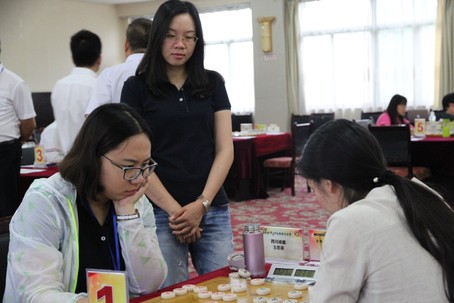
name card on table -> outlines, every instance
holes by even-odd
[[[276,261],[280,262],[285,261],[300,262],[304,261],[304,248],[302,228],[277,227],[275,226],[261,226],[264,234],[264,240],[265,256],[268,262],[272,263]]]
[[[91,303],[103,302],[104,303],[120,303],[129,302],[129,298],[126,275],[126,272],[122,271],[87,269],[87,286],[89,301]]]
[[[320,255],[322,250],[322,246],[326,232],[326,230],[316,229],[312,229],[310,230],[309,231],[309,253],[310,257],[309,257],[311,261],[320,261]]]

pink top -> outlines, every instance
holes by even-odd
[[[379,116],[375,124],[377,126],[388,126],[392,125],[391,123],[391,119],[388,113],[385,111]],[[414,128],[413,127],[410,123],[410,121],[404,118],[402,124],[410,124],[410,128]]]

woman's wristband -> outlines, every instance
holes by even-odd
[[[202,203],[205,209],[205,213],[208,212],[209,209],[211,204],[208,200],[208,199],[205,198],[203,194],[201,195],[196,199],[198,199],[202,200]]]
[[[117,215],[117,221],[124,221],[138,219],[140,218],[140,214],[138,210],[136,209],[135,208],[135,213],[133,214],[121,215]]]

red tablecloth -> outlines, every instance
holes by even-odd
[[[239,201],[244,200],[258,198],[267,198],[264,186],[262,163],[265,159],[276,155],[289,154],[291,151],[291,137],[290,133],[280,133],[278,134],[265,134],[247,137],[233,137],[234,151],[234,161],[224,184],[227,194],[231,200]]]

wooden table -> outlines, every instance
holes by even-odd
[[[196,294],[192,292],[188,292],[188,294],[165,300],[160,298],[160,294],[165,291],[172,291],[173,289],[181,287],[186,284],[190,284],[207,286],[209,291],[218,292],[217,287],[220,284],[230,283],[230,280],[228,276],[231,271],[228,266],[212,272],[162,289],[154,293],[142,296],[138,298],[131,299],[129,303],[181,303],[204,302],[210,301],[212,299],[199,299]],[[249,281],[246,281],[248,291],[237,293],[238,299],[233,303],[241,303],[252,302],[252,298],[256,296],[255,292],[258,287],[269,287],[271,290],[271,294],[264,296],[268,298],[275,297],[279,297],[283,300],[288,298],[288,291],[294,290],[293,285],[289,284],[279,284],[268,282],[260,286],[252,286]],[[298,302],[306,301],[309,302],[308,291],[304,289],[303,294],[303,298],[299,298]],[[269,269],[271,264],[267,264],[267,272]],[[223,302],[222,300],[218,300],[218,302]]]
[[[234,161],[224,184],[225,189],[229,198],[235,201],[239,201],[262,198],[267,198],[268,196],[265,190],[263,172],[263,161],[270,157],[281,155],[288,155],[291,151],[291,136],[289,132],[284,133],[270,134],[262,134],[254,136],[241,136],[233,138],[234,150]]]

